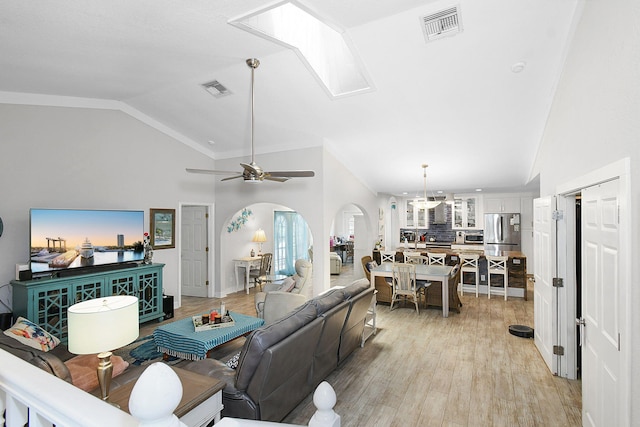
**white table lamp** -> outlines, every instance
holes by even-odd
[[[258,229],[255,233],[253,237],[252,242],[256,242],[259,243],[259,249],[258,254],[261,255],[262,253],[262,244],[267,241],[266,235],[263,229]]]
[[[78,354],[91,354],[98,353],[99,362],[97,370],[97,374],[103,400],[108,400],[113,368],[111,361],[111,351],[131,343],[139,336],[139,321],[138,298],[131,296],[112,296],[84,301],[73,305],[68,308],[68,348],[71,353]]]

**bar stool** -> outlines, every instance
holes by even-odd
[[[503,275],[503,280],[504,286],[502,290],[498,289],[493,289],[494,292],[504,292],[504,299],[507,300],[508,292],[508,268],[507,263],[508,257],[504,256],[486,256],[487,261],[488,265],[488,275],[487,279],[488,289],[488,298],[490,299],[492,291],[491,280],[491,275]]]
[[[479,280],[480,276],[479,269],[479,254],[472,254],[462,253],[459,255],[461,266],[460,283],[460,287],[462,295],[464,295],[465,289],[465,285],[472,285],[470,284],[464,284],[464,272],[474,273],[475,281],[475,287],[476,299],[479,295]]]
[[[427,256],[429,259],[429,265],[446,265],[446,254],[444,253],[439,253],[427,252]]]

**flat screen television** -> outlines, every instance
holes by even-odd
[[[30,211],[30,265],[33,276],[42,275],[65,271],[89,269],[102,266],[117,266],[118,264],[135,263],[143,260],[144,254],[142,242],[144,230],[144,211],[122,210],[41,209],[33,207]]]

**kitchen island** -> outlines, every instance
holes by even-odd
[[[405,249],[401,247],[396,248],[396,254],[395,258],[396,262],[404,262],[403,251],[417,251],[424,255],[428,252],[435,253],[446,253],[446,265],[454,265],[459,263],[459,253],[472,253],[480,255],[479,265],[480,273],[480,281],[479,292],[483,294],[487,294],[487,262],[485,256],[484,250],[478,249],[478,245],[468,245],[470,249],[464,249],[464,245],[455,245],[456,249],[438,248],[434,247],[428,248],[420,248],[416,249],[411,247]],[[527,299],[526,287],[527,283],[526,268],[526,256],[521,251],[501,251],[498,253],[492,253],[493,256],[508,256],[508,266],[509,296]],[[465,273],[464,283],[474,283],[473,273]],[[502,286],[500,276],[493,276],[492,279],[494,286]],[[377,263],[380,263],[380,251],[374,250],[372,256]]]

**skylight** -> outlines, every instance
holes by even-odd
[[[372,89],[359,60],[350,47],[342,32],[328,25],[298,3],[289,0],[229,21],[230,24],[295,50],[305,64],[320,81],[332,97],[339,97],[368,91]]]

